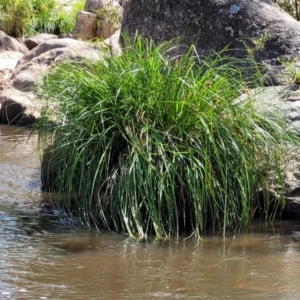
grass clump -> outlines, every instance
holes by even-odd
[[[287,73],[290,79],[290,81],[286,83],[292,84],[295,84],[300,85],[300,69],[298,64],[297,66],[297,63],[298,57],[296,57],[291,60],[283,60],[281,61],[282,65],[286,68]]]
[[[27,36],[41,32],[46,33],[60,34],[65,33],[71,33],[74,28],[78,11],[83,9],[84,5],[84,0],[79,0],[73,7],[71,11],[67,11],[63,6],[54,0],[0,0],[0,30],[1,30],[12,36],[17,37]]]
[[[177,237],[184,233],[190,233],[198,236],[205,230],[238,229],[247,225],[258,205],[258,192],[265,183],[268,172],[279,160],[279,142],[286,134],[278,122],[264,116],[256,111],[252,101],[241,102],[236,99],[255,83],[256,77],[244,78],[243,74],[252,73],[240,67],[245,63],[238,60],[223,58],[221,54],[201,60],[192,46],[186,55],[176,56],[168,44],[157,46],[138,37],[125,50],[121,57],[110,56],[109,50],[105,59],[97,62],[63,63],[45,78],[44,90],[52,106],[45,110],[40,125],[42,129],[50,126],[52,144],[45,154],[43,162],[43,183],[48,189],[65,195],[56,199],[54,204],[78,215],[89,225],[103,226],[112,230],[126,232],[132,236],[145,237],[150,234],[160,237]],[[266,211],[270,199],[265,199]],[[280,168],[274,169],[280,173]]]

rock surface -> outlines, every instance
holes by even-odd
[[[300,90],[299,85],[293,84],[294,85],[273,86],[269,87],[265,87],[254,89],[247,94],[242,95],[239,99],[241,101],[249,99],[249,97],[254,100],[255,104],[257,110],[263,112],[271,117],[279,117],[283,119],[287,122],[287,129],[295,134],[300,137]]]
[[[74,36],[78,39],[83,39],[87,40],[96,39],[101,39],[103,40],[108,38],[118,30],[121,26],[121,21],[123,13],[123,9],[118,1],[110,0],[87,0],[85,3],[84,11],[79,12],[76,23],[75,28],[73,32]]]
[[[90,40],[95,38],[96,37],[97,29],[97,16],[93,13],[85,11],[80,11],[77,16],[76,24],[73,33],[76,37],[78,39]]]
[[[0,49],[3,50],[18,52],[25,54],[29,51],[26,47],[25,45],[24,45],[16,39],[12,38],[2,31],[0,31]]]
[[[0,50],[0,82],[1,82],[0,86],[3,86],[11,76],[14,69],[18,63],[21,57],[25,56],[24,55],[23,53],[12,51]]]
[[[286,205],[282,215],[285,218],[297,220],[300,220],[300,155],[298,147],[293,148],[286,154],[284,166],[283,165],[285,177],[284,179],[286,190],[286,196],[285,194]]]
[[[300,138],[300,85],[291,85],[289,86],[276,86],[254,89],[247,94],[242,95],[239,99],[239,101],[243,101],[249,99],[249,97],[255,102],[256,109],[269,115],[274,118],[281,118],[288,122],[287,130],[294,132]],[[284,154],[284,160],[283,165],[286,206],[281,216],[291,219],[296,219],[300,220],[300,151],[297,145],[290,145]],[[271,194],[275,189],[271,184],[270,189]]]
[[[38,94],[38,89],[45,73],[48,69],[54,66],[56,62],[79,59],[99,60],[101,56],[99,48],[89,45],[82,41],[67,38],[65,39],[54,39],[48,40],[34,48],[20,59],[9,80],[2,84],[0,96],[0,123],[11,124],[17,124],[22,126],[31,125],[40,116],[42,108],[45,104]]]
[[[30,37],[26,39],[25,38],[25,43],[26,47],[30,50],[42,43],[48,40],[53,39],[57,39],[58,37],[56,35],[44,33],[43,33]]]
[[[120,30],[118,30],[112,35],[108,38],[103,41],[103,43],[109,47],[112,55],[116,55],[118,56],[122,54],[122,50],[120,44],[119,45],[120,34]]]
[[[191,0],[187,1],[177,0],[162,0],[158,1],[132,0],[125,7],[121,31],[132,36],[137,32],[147,38],[151,38],[158,43],[180,37],[180,44],[186,46],[194,43],[199,54],[204,55],[212,51],[219,51],[228,45],[231,50],[231,54],[237,56],[245,56],[250,53],[244,49],[246,43],[258,61],[275,58],[285,55],[291,55],[296,56],[300,54],[300,23],[294,19],[275,4],[268,0]]]
[[[104,6],[108,4],[109,4],[110,0],[86,0],[84,8],[85,11],[95,12]]]

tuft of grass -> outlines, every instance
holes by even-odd
[[[281,62],[284,67],[285,67],[290,80],[288,83],[300,85],[300,70],[299,65],[298,67],[296,63],[297,63],[298,57],[296,57],[290,60],[282,60]]]
[[[267,42],[272,38],[272,34],[268,31],[266,31],[254,38],[250,39],[250,44],[252,45],[248,45],[244,42],[245,47],[247,52],[250,59],[255,60],[255,54],[259,51],[264,49]]]
[[[176,49],[169,44],[156,45],[137,36],[133,42],[128,42],[121,57],[111,56],[109,49],[102,55],[106,58],[97,62],[63,63],[44,78],[44,93],[49,101],[49,107],[45,109],[40,124],[41,138],[50,135],[51,145],[44,154],[42,166],[44,188],[64,196],[54,198],[53,203],[80,217],[89,225],[127,233],[131,236],[145,238],[150,234],[161,238],[178,237],[183,234],[199,235],[207,230],[232,229],[238,230],[245,227],[253,216],[259,204],[258,194],[266,187],[269,172],[274,172],[282,179],[282,170],[278,167],[280,160],[280,143],[288,137],[281,120],[257,112],[251,99],[242,102],[235,100],[261,79],[254,76],[243,76],[254,72],[244,61],[225,57],[223,52],[201,60],[193,47],[183,56],[176,55]],[[270,207],[277,208],[281,206],[281,199],[270,199],[266,194],[264,205],[267,219],[276,211],[269,211]]]
[[[59,4],[54,0],[0,0],[0,30],[1,30],[12,36],[17,37],[27,36],[41,32],[58,34],[65,33],[71,33],[74,28],[78,11],[83,9],[84,5],[84,1],[80,0],[74,5],[71,11],[65,10],[61,4]]]

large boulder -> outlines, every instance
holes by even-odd
[[[74,36],[78,39],[90,40],[95,38],[96,37],[97,29],[97,18],[96,14],[86,11],[80,11],[77,16],[76,24],[74,29],[73,32]]]
[[[29,51],[25,45],[16,39],[12,38],[2,31],[0,31],[0,49],[2,50],[18,52],[25,54]]]
[[[9,78],[11,77],[14,68],[15,68],[18,63],[20,59],[24,54],[19,52],[3,50],[0,50],[0,88],[4,86]]]
[[[131,36],[137,32],[146,38],[150,38],[159,43],[181,37],[180,44],[187,46],[194,43],[199,54],[204,55],[211,51],[219,51],[228,46],[232,49],[231,54],[241,57],[248,55],[250,51],[258,61],[275,58],[285,55],[300,55],[300,23],[294,19],[275,4],[269,0],[166,0],[153,1],[137,0],[131,0],[125,5],[121,31]],[[248,51],[244,49],[247,44]]]
[[[115,7],[120,6],[125,6],[125,4],[130,0],[86,0],[85,3],[84,10],[87,11],[96,12],[100,9],[111,6]]]
[[[248,91],[248,93],[241,96],[237,101],[247,101],[250,97],[254,103],[257,110],[270,116],[270,118],[281,118],[287,123],[286,130],[293,132],[296,136],[300,137],[300,92],[299,85],[293,84],[292,85],[274,86],[258,88]],[[285,151],[282,155],[283,180],[284,184],[285,192],[284,196],[285,200],[285,207],[281,216],[291,219],[296,219],[300,220],[300,152],[297,145],[291,144],[284,147]],[[271,172],[268,190],[269,194],[275,196],[277,193],[276,182],[278,182],[278,178],[273,177]]]
[[[28,51],[25,45],[16,39],[12,38],[2,31],[0,31],[0,91],[6,85],[13,72],[14,68],[16,67],[19,62],[20,58],[24,56]]]
[[[87,0],[85,3],[84,11],[80,11],[77,16],[76,24],[73,33],[74,37],[78,39],[88,40],[99,39],[105,40],[115,33],[121,26],[121,22],[123,13],[123,9],[121,5],[118,1],[110,0]]]
[[[84,42],[66,38],[67,39],[52,39],[40,44],[25,55],[20,58],[18,64],[10,77],[1,88],[0,95],[0,123],[11,124],[17,124],[23,126],[31,125],[40,117],[41,111],[45,104],[39,96],[39,87],[41,86],[43,77],[46,72],[57,63],[62,61],[88,59],[93,60],[101,59],[100,49],[96,46],[90,45]]]
[[[107,5],[107,3],[112,2],[109,0],[86,0],[85,3],[84,10],[87,11],[95,12],[101,8],[105,5]]]
[[[255,104],[255,108],[259,111],[265,114],[270,116],[270,118],[282,118],[286,124],[286,129],[294,134],[300,138],[300,92],[299,85],[295,84],[290,84],[292,85],[287,85],[264,87],[257,88],[250,90],[245,94],[239,97],[239,101],[247,101],[249,97],[253,100]]]
[[[30,50],[42,43],[48,41],[46,40],[56,39],[57,37],[57,36],[53,34],[41,33],[27,38],[25,39],[25,43],[26,47]]]

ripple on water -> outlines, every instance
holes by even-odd
[[[63,222],[57,217],[62,215],[62,211],[52,211],[46,206],[39,205],[42,198],[39,180],[39,163],[36,148],[37,137],[33,134],[27,142],[29,131],[24,129],[14,133],[15,128],[0,125],[0,299],[103,299],[108,300],[131,299],[235,299],[239,300],[258,299],[299,299],[300,289],[299,281],[300,251],[299,225],[294,223],[277,223],[270,227],[253,227],[249,232],[239,236],[227,236],[226,241],[222,238],[206,236],[199,240],[193,239],[178,242],[168,241],[137,242],[124,236],[103,231],[99,233],[76,225],[76,231],[68,216],[63,215]]]
[[[16,127],[0,125],[0,210],[3,205],[7,207],[17,207],[26,209],[33,206],[37,207],[41,201],[40,161],[37,151],[37,146],[38,138],[36,134],[31,134],[29,139],[30,130],[26,129],[17,129]]]

